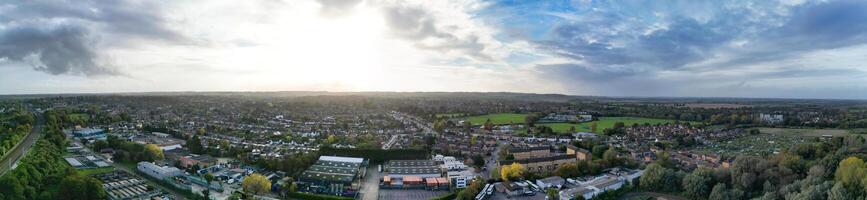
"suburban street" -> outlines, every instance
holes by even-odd
[[[4,175],[8,171],[14,168],[17,164],[17,163],[35,143],[41,135],[41,130],[44,123],[44,118],[41,114],[37,114],[36,121],[36,125],[32,127],[31,132],[21,141],[13,149],[13,150],[2,158],[2,162],[0,162],[0,176]]]

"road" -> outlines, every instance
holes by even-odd
[[[491,156],[490,159],[486,160],[485,164],[485,168],[487,168],[481,172],[481,176],[486,179],[493,178],[489,175],[491,174],[490,170],[497,170],[497,162],[499,154],[499,151],[506,145],[501,143],[500,142],[494,152],[491,152]]]
[[[13,148],[13,150],[3,157],[0,163],[0,176],[4,175],[7,172],[17,166],[17,162],[23,157],[36,142],[41,136],[41,130],[43,126],[44,122],[44,117],[40,114],[37,113],[36,125],[32,127],[31,132],[21,141]]]
[[[382,146],[382,149],[387,150],[391,148],[397,141],[397,140],[400,136],[400,134],[394,134],[396,135],[392,135],[388,141],[387,140],[386,144]]]

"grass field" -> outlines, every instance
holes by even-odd
[[[468,117],[467,120],[473,125],[483,125],[489,118],[494,125],[508,124],[518,124],[525,123],[526,114],[504,113],[500,113],[496,114],[489,114],[485,115]]]
[[[113,171],[115,169],[112,167],[102,167],[104,168],[100,168],[86,169],[78,170],[78,173],[81,175],[87,176],[88,175],[105,173]]]
[[[630,126],[636,123],[644,125],[642,124],[648,123],[652,125],[668,123],[674,123],[676,120],[662,119],[647,118],[629,117],[600,117],[599,120],[591,122],[586,122],[577,124],[563,123],[552,123],[536,124],[542,126],[548,126],[552,128],[554,132],[563,133],[567,132],[573,126],[575,126],[577,132],[591,132],[591,123],[597,123],[597,128],[596,133],[601,133],[607,128],[612,128],[616,122],[623,122],[626,126]],[[691,123],[697,123],[696,121]]]

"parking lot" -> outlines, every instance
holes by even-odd
[[[447,194],[449,192],[444,190],[438,191],[433,191],[417,189],[407,190],[409,189],[381,189],[377,192],[379,192],[379,199],[390,199],[413,200],[425,200],[433,198],[439,196]]]

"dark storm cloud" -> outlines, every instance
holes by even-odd
[[[88,40],[88,32],[84,27],[69,25],[62,25],[58,26],[42,28],[30,26],[22,26],[7,28],[0,32],[0,57],[16,61],[24,61],[29,57],[36,58],[30,64],[37,70],[46,72],[53,75],[64,74],[78,74],[93,75],[100,74],[115,75],[117,72],[99,65],[95,60],[97,56],[94,51],[92,42]]]
[[[36,0],[34,1],[17,1],[0,3],[2,10],[0,17],[0,56],[8,61],[27,63],[37,70],[56,75],[61,74],[88,75],[116,75],[120,74],[117,70],[99,61],[102,46],[128,46],[127,40],[142,39],[175,43],[189,42],[182,35],[170,29],[157,2],[143,1],[139,2],[123,1],[56,1]]]
[[[437,21],[426,11],[420,8],[397,6],[384,8],[386,22],[398,37],[409,40],[415,41],[415,45],[420,48],[441,51],[443,52],[456,51],[467,54],[474,59],[488,61],[492,60],[492,57],[482,52],[485,48],[485,44],[481,43],[478,36],[459,37],[453,34],[448,30],[442,30],[436,26]],[[430,39],[437,40],[435,43],[425,43],[421,41]]]

